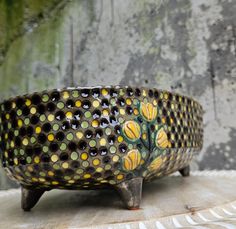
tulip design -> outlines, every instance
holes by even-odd
[[[141,102],[140,107],[140,112],[144,119],[149,122],[154,120],[156,118],[157,114],[157,108],[152,105],[154,104]]]
[[[155,142],[157,147],[164,149],[169,145],[168,137],[166,133],[162,127],[157,133],[156,136]]]
[[[141,134],[141,129],[139,125],[136,121],[128,121],[124,123],[123,130],[124,135],[131,141],[133,141],[133,142],[139,139]]]
[[[129,120],[124,123],[122,129],[122,133],[125,139],[128,143],[133,145],[132,149],[123,157],[123,169],[127,171],[131,171],[138,174],[142,173],[142,169],[148,169],[150,172],[158,170],[162,166],[163,162],[161,155],[169,145],[169,142],[165,126],[161,125],[160,127],[157,121],[157,107],[151,103],[144,101],[146,102],[140,102],[138,106],[139,108],[139,116],[133,120]]]
[[[162,157],[158,156],[160,157],[158,157],[152,161],[150,165],[149,164],[148,168],[150,171],[154,171],[158,170],[161,166],[163,162]]]
[[[132,170],[136,169],[139,165],[141,161],[141,156],[140,152],[136,149],[133,149],[129,151],[125,157],[124,155],[123,162],[123,167],[127,170]]]

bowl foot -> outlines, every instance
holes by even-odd
[[[117,185],[116,184],[116,188],[120,194],[123,201],[125,205],[128,209],[133,210],[139,209],[140,204],[141,200],[142,192],[142,188],[143,178],[141,177],[137,177],[123,182]]]
[[[42,189],[30,189],[23,187],[21,189],[21,206],[24,211],[29,211],[36,205],[40,198],[46,190]]]
[[[180,174],[184,177],[186,177],[190,176],[190,166],[189,165],[179,170]]]

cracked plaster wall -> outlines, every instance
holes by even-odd
[[[204,122],[205,133],[204,142],[204,147],[199,156],[192,165],[193,169],[235,169],[236,161],[235,151],[236,143],[236,121],[235,117],[236,101],[236,0],[230,0],[142,0],[75,0],[71,1],[55,0],[46,1],[18,0],[0,0],[0,94],[2,99],[19,94],[51,88],[78,85],[82,86],[95,85],[129,85],[155,87],[174,91],[194,97],[203,105],[205,111]],[[3,174],[0,181],[0,188],[6,188],[12,185]]]

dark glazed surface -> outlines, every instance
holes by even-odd
[[[147,180],[168,174],[187,166],[192,158],[194,152],[198,151],[202,146],[202,107],[196,102],[186,97],[155,89],[124,87],[95,87],[93,88],[73,88],[40,92],[10,99],[1,104],[1,117],[0,121],[1,141],[1,155],[3,166],[11,176],[19,181],[23,186],[49,188],[63,188],[74,189],[99,187],[107,184],[114,185],[135,177],[143,177]]]

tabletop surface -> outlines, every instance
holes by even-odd
[[[158,228],[162,229],[169,228],[197,228],[201,229],[206,228],[225,228],[236,229],[236,171],[213,171],[209,172],[193,172],[190,177],[185,178],[176,175],[157,180],[155,182],[144,185],[141,209],[132,211],[124,209],[123,205],[117,193],[113,190],[83,191],[54,190],[45,193],[37,205],[29,212],[23,212],[20,207],[20,189],[15,189],[4,191],[0,191],[0,228],[28,228],[33,229],[46,228],[107,228],[111,229],[120,228],[128,229],[139,228],[143,229]]]

